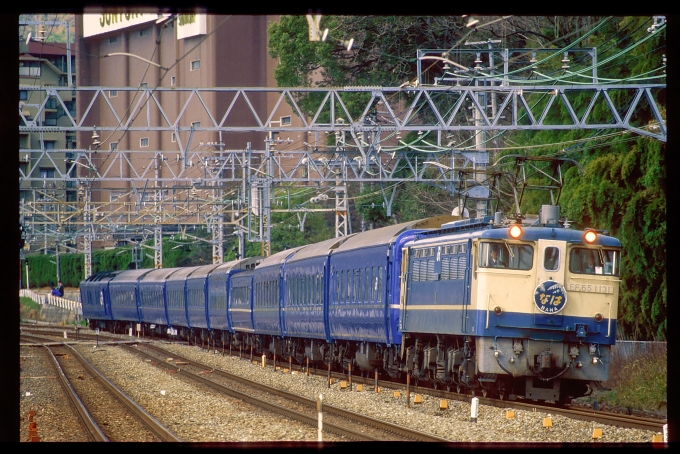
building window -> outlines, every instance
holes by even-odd
[[[41,67],[39,61],[19,61],[19,76],[25,76],[40,77],[41,73]]]
[[[147,28],[140,29],[139,32],[139,36],[144,36],[148,35],[150,31],[150,27],[145,27]]]
[[[110,45],[111,44],[117,43],[118,39],[118,36],[111,36],[108,41]]]
[[[291,124],[291,117],[289,116],[283,116],[285,117],[280,117],[280,125],[283,126],[290,126]]]
[[[110,151],[114,151],[117,150],[118,144],[118,142],[111,142],[109,145],[109,147]]]
[[[45,140],[44,143],[44,149],[47,150],[54,150],[55,148],[55,141],[53,140]]]
[[[110,98],[115,97],[119,96],[118,95],[118,91],[116,90],[109,90],[109,96]]]
[[[41,167],[40,170],[40,178],[54,178],[55,176],[55,169],[53,168],[49,168]]]
[[[169,85],[174,86],[176,85],[176,76],[171,76],[171,84]]]
[[[192,122],[191,125],[194,130],[200,128],[201,124],[201,122],[199,121],[195,122]]]
[[[28,100],[28,92],[25,90],[20,90],[19,95],[19,99],[22,100]]]
[[[140,139],[140,147],[148,147],[149,145],[149,138],[147,137]]]
[[[191,62],[191,71],[199,70],[200,68],[200,60],[196,60]]]
[[[141,83],[140,84],[140,88],[144,89],[148,88],[148,84],[147,82],[143,82]]]
[[[176,142],[176,133],[172,132],[174,133],[171,133],[171,142]]]

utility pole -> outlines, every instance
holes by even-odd
[[[478,198],[476,201],[476,217],[482,217],[488,215],[488,202],[489,192],[485,185],[486,175],[485,173],[488,160],[488,151],[486,154],[486,162],[475,162],[475,179],[478,184],[486,189],[486,193],[485,198]],[[486,131],[480,128],[475,135],[475,150],[481,151],[486,149]],[[487,92],[476,91],[474,95],[478,104],[482,106],[485,112],[488,106]],[[473,42],[466,42],[465,45],[479,45],[488,44],[488,48],[492,50],[492,43],[500,43],[502,40],[494,40],[488,39],[487,41]],[[479,109],[473,108],[475,125],[479,127],[483,126],[482,116]],[[477,54],[474,70],[479,70],[484,69],[482,65],[481,52]],[[489,51],[489,64],[488,68],[493,76],[493,52]],[[493,78],[487,81],[482,81],[483,85],[493,84]],[[475,86],[479,87],[479,79],[475,77]]]

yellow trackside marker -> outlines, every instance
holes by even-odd
[[[602,437],[602,429],[600,428],[594,428],[592,438],[594,439],[598,439]]]
[[[513,410],[506,410],[506,419],[514,419],[515,415]]]
[[[363,385],[361,384],[357,384],[357,392],[362,392],[363,390]]]
[[[283,371],[284,373],[288,373],[290,371],[286,368],[284,368]]]
[[[345,381],[341,381],[340,388],[342,389],[346,389],[347,387],[347,382]]]
[[[448,401],[443,399],[439,401],[441,402],[440,403],[439,406],[440,410],[447,410],[448,408]]]
[[[654,434],[652,438],[652,443],[663,443],[663,434],[659,433],[655,434]]]
[[[416,394],[414,398],[414,402],[415,404],[419,404],[422,403],[422,396],[420,394]]]
[[[334,384],[335,382],[334,378],[330,378],[330,384]]]
[[[543,418],[543,427],[552,427],[552,418],[549,416],[545,418]]]
[[[401,396],[401,395],[399,391],[394,391],[393,393],[393,397],[397,398]]]
[[[381,393],[381,388],[379,387],[377,387],[376,391],[377,393]]]

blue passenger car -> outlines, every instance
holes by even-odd
[[[253,326],[256,333],[279,336],[283,336],[281,309],[285,261],[306,246],[301,246],[276,253],[263,260],[255,270],[253,278]]]
[[[165,284],[168,277],[178,270],[176,268],[166,269],[154,269],[142,277],[139,282],[140,295],[139,306],[141,321],[147,323],[152,324],[169,325],[166,307],[166,291]]]
[[[252,306],[253,290],[252,292],[254,270],[249,270],[232,276],[230,288],[228,294],[228,322],[233,332],[241,332],[254,333],[253,325]]]
[[[222,264],[213,270],[208,276],[208,322],[211,330],[216,330],[233,331],[229,323],[227,308],[227,298],[231,283],[232,276],[244,271],[255,267],[263,257],[253,257],[248,259],[237,260]]]
[[[111,309],[111,304],[109,288],[109,282],[121,271],[108,271],[94,274],[90,276],[80,284],[80,299],[82,306],[83,318],[90,320],[112,320]]]
[[[301,249],[286,262],[285,269],[283,304],[283,326],[284,336],[320,339],[330,342],[329,333],[326,326],[328,293],[327,289],[329,270],[329,256],[334,250],[352,236],[340,237],[307,246]]]
[[[111,296],[111,308],[113,320],[122,321],[140,322],[139,303],[139,295],[138,284],[140,279],[152,269],[139,269],[137,270],[129,270],[123,271],[111,280],[109,284]]]
[[[166,294],[167,304],[168,322],[170,326],[189,327],[186,306],[186,278],[199,267],[187,267],[179,269],[166,280]]]
[[[186,298],[188,325],[191,328],[200,328],[209,329],[208,318],[208,275],[220,265],[218,264],[212,264],[197,267],[186,279]]]
[[[408,222],[360,233],[349,239],[336,249],[330,256],[331,273],[328,326],[333,340],[351,340],[384,343],[388,345],[401,343],[401,335],[398,328],[399,312],[399,276],[402,244],[417,232],[440,227],[443,220],[450,220],[451,216],[442,216],[428,219]]]

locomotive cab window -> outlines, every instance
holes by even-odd
[[[514,244],[494,242],[482,242],[480,245],[480,251],[478,259],[478,266],[485,268],[493,268],[523,270],[528,270],[532,268],[533,264],[533,249],[531,246],[522,244]]]
[[[571,273],[590,274],[619,275],[620,259],[620,251],[608,249],[597,249],[575,248],[571,250],[569,257],[569,269]]]

